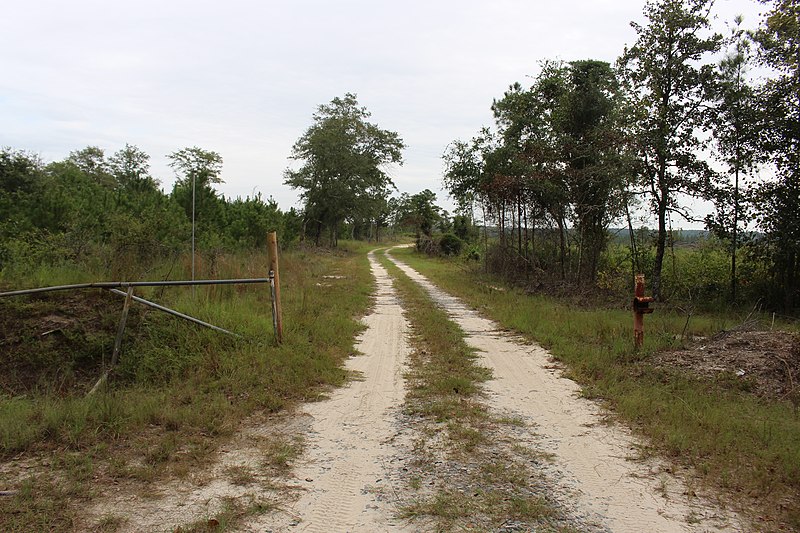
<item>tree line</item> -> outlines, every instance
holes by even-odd
[[[596,60],[544,61],[530,86],[515,83],[491,105],[495,123],[467,141],[455,140],[444,154],[444,185],[462,212],[496,232],[498,243],[486,253],[489,267],[514,274],[535,272],[585,284],[594,283],[609,242],[609,225],[621,221],[628,227],[631,271],[647,271],[656,297],[663,295],[662,274],[673,218],[694,219],[689,206],[693,198],[714,202],[715,211],[705,219],[707,227],[726,244],[730,260],[729,298],[737,301],[737,257],[763,263],[769,271],[773,299],[789,310],[797,302],[800,200],[800,4],[797,0],[765,0],[768,9],[755,30],[745,31],[740,17],[731,22],[727,36],[711,30],[712,0],[649,0],[644,7],[645,24],[632,23],[638,39],[624,49],[615,65]],[[645,261],[648,240],[634,230],[633,213],[645,209],[655,221],[652,259]],[[764,80],[751,75],[756,66],[769,72]],[[773,179],[757,179],[761,171],[773,174]]]
[[[228,199],[213,187],[221,182],[222,158],[218,153],[195,147],[181,149],[168,156],[177,179],[169,192],[162,191],[158,180],[150,172],[150,156],[136,146],[128,145],[109,156],[97,146],[71,152],[64,160],[44,164],[36,155],[8,148],[0,149],[0,271],[10,276],[43,265],[78,264],[116,276],[135,276],[143,273],[153,261],[186,252],[190,243],[193,187],[196,218],[197,241],[200,249],[212,255],[223,249],[264,247],[267,231],[278,231],[283,239],[291,240],[299,232],[300,216],[293,210],[281,212],[273,198],[263,199],[260,194],[252,197]]]

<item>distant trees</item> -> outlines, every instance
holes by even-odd
[[[758,140],[761,130],[760,126],[759,105],[757,94],[748,77],[748,71],[752,63],[750,41],[742,26],[742,17],[736,17],[732,31],[727,40],[728,50],[718,66],[712,90],[713,106],[708,114],[710,127],[720,159],[726,166],[727,174],[733,178],[733,183],[719,183],[714,196],[716,212],[706,218],[707,227],[722,238],[730,240],[731,271],[730,276],[730,300],[735,303],[737,299],[737,254],[740,238],[740,227],[746,220],[747,209],[741,193],[744,178],[752,174],[760,153]]]
[[[729,299],[736,303],[740,289],[739,260],[747,260],[741,286],[788,311],[796,307],[800,291],[800,56],[800,0],[763,0],[770,7],[756,31],[746,31],[737,16],[727,40],[710,28],[712,0],[648,0],[644,7],[644,24],[631,23],[638,34],[634,45],[625,48],[615,67],[595,60],[564,62],[544,61],[529,88],[515,82],[492,106],[495,128],[483,128],[471,141],[453,141],[444,153],[444,186],[463,215],[482,217],[487,268],[515,277],[574,280],[593,284],[603,263],[613,260],[606,252],[609,223],[625,217],[629,230],[631,271],[646,271],[654,295],[667,299],[675,288],[665,291],[664,260],[672,239],[671,216],[694,220],[690,206],[697,200],[713,201],[715,210],[705,221],[730,257]],[[631,213],[645,207],[656,222],[656,231],[635,231]],[[748,71],[755,60],[768,70],[765,82],[751,80]],[[673,248],[668,282],[678,282],[676,255]],[[768,167],[768,178],[755,182],[759,166]],[[709,295],[722,294],[716,282],[708,284]],[[720,61],[718,56],[724,44],[728,48]]]
[[[436,196],[432,191],[426,189],[413,195],[403,193],[397,201],[395,207],[395,225],[410,227],[414,233],[418,249],[425,250],[432,241],[432,235],[434,227],[442,219],[439,207],[435,204]]]
[[[551,255],[562,279],[573,272],[579,281],[594,281],[605,244],[608,224],[619,212],[625,180],[621,168],[620,101],[618,84],[609,63],[587,60],[568,63],[546,62],[529,89],[514,83],[492,107],[497,127],[497,134],[485,129],[469,142],[455,141],[444,155],[445,166],[444,185],[462,211],[471,213],[476,201],[483,217],[496,222],[500,244],[498,263],[526,271],[547,266],[547,250],[555,251]],[[577,230],[577,257],[571,257],[570,237],[567,230],[570,225]],[[542,231],[550,225],[555,231]]]
[[[150,173],[149,156],[136,146],[127,145],[108,158],[100,148],[92,147],[72,152],[65,160],[44,164],[36,156],[11,149],[0,149],[0,275],[12,275],[16,272],[30,272],[38,266],[72,264],[95,270],[101,265],[109,276],[124,278],[135,277],[151,267],[153,259],[169,257],[187,249],[190,241],[190,218],[191,180],[195,179],[200,199],[208,204],[198,204],[203,224],[199,226],[198,239],[204,250],[213,252],[225,248],[260,247],[264,245],[267,231],[280,231],[284,244],[290,236],[285,233],[286,224],[296,225],[296,213],[281,213],[274,200],[256,197],[225,199],[212,188],[220,179],[222,161],[219,154],[197,148],[181,149],[169,156],[179,176],[171,195],[167,195],[159,189],[158,182]]]
[[[294,145],[291,157],[304,163],[298,170],[288,169],[285,174],[285,183],[301,191],[306,225],[311,225],[315,242],[319,244],[323,230],[327,230],[331,247],[337,245],[339,226],[345,221],[378,220],[384,210],[384,202],[394,185],[386,169],[389,164],[402,164],[403,141],[396,132],[382,129],[367,120],[372,114],[358,104],[356,94],[347,93],[343,98],[336,97],[328,104],[320,105],[313,116],[313,123]]]

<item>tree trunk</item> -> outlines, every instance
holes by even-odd
[[[735,171],[734,204],[732,240],[731,261],[731,303],[735,305],[737,298],[737,290],[736,259],[738,231],[739,197],[739,147],[737,142],[736,152]]]
[[[662,268],[666,245],[666,212],[667,202],[666,193],[662,192],[658,200],[658,229],[655,262],[653,270],[653,285],[652,283],[653,296],[656,300],[661,301],[661,286]]]
[[[565,224],[563,218],[559,215],[557,218],[557,222],[559,230],[560,254],[561,279],[564,280],[566,279],[566,270],[565,265],[566,253],[565,230]]]

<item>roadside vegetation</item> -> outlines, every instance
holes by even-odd
[[[415,431],[413,472],[409,472],[408,487],[414,496],[401,510],[401,514],[420,523],[432,522],[437,531],[466,530],[487,531],[504,527],[517,528],[534,528],[538,531],[575,531],[530,465],[532,460],[546,460],[541,457],[530,457],[530,452],[517,445],[506,429],[519,422],[502,418],[489,412],[483,400],[482,382],[491,377],[491,372],[478,364],[475,351],[466,345],[463,331],[430,298],[424,290],[383,255],[380,262],[387,268],[399,293],[413,332],[413,350],[406,379],[408,388],[405,413]]]
[[[14,470],[5,475],[2,490],[17,490],[14,496],[0,498],[0,509],[5,531],[66,530],[80,526],[80,507],[93,499],[98,483],[138,482],[146,485],[168,477],[184,477],[213,460],[217,448],[249,420],[290,407],[294,402],[316,400],[329,386],[342,384],[349,377],[340,364],[352,351],[353,338],[361,328],[356,319],[370,306],[371,280],[365,254],[345,249],[330,254],[299,250],[281,255],[281,273],[283,286],[284,344],[277,346],[273,336],[269,290],[265,285],[199,288],[193,297],[191,288],[170,288],[144,296],[242,335],[238,340],[147,308],[134,307],[123,345],[120,365],[106,388],[87,398],[86,393],[110,355],[122,302],[120,297],[95,290],[0,300],[0,326],[3,330],[3,390],[0,399],[0,456],[17,464],[31,464],[34,468]],[[265,252],[223,254],[215,260],[217,277],[262,277],[268,264]],[[286,465],[300,451],[264,442],[264,463]],[[189,276],[184,267],[171,273],[177,277]],[[43,337],[56,320],[59,330]],[[96,304],[106,316],[99,316]]]
[[[731,500],[743,508],[767,510],[767,516],[795,527],[800,526],[800,510],[796,504],[800,486],[800,417],[796,401],[760,398],[749,392],[745,380],[735,378],[701,379],[691,374],[649,365],[648,360],[654,352],[676,347],[691,337],[707,337],[739,325],[745,317],[731,313],[708,313],[687,318],[683,313],[661,309],[646,318],[646,337],[644,349],[638,353],[633,349],[631,310],[622,308],[614,309],[582,306],[578,303],[540,295],[532,295],[458,262],[432,258],[405,249],[392,252],[423,273],[445,290],[461,298],[505,327],[518,332],[548,348],[555,358],[565,364],[567,375],[582,384],[585,396],[603,401],[615,415],[647,438],[642,453],[659,453],[683,465],[690,465],[704,485],[722,488]]]

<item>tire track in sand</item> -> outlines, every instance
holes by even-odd
[[[296,502],[281,515],[263,517],[245,527],[247,531],[290,531],[327,532],[404,530],[404,523],[392,517],[394,505],[393,473],[388,468],[394,454],[392,442],[398,432],[396,418],[404,402],[403,365],[410,350],[407,340],[408,325],[387,271],[378,263],[370,251],[369,260],[377,284],[375,308],[363,321],[367,328],[359,337],[355,348],[363,354],[347,360],[347,368],[361,373],[362,378],[334,391],[328,400],[305,405],[301,414],[310,418],[310,430],[306,439],[306,451],[295,470],[294,483],[304,491]]]
[[[574,498],[579,509],[614,532],[631,533],[733,531],[746,531],[738,517],[696,497],[690,500],[684,495],[689,492],[679,478],[667,473],[664,464],[657,460],[633,461],[627,458],[635,454],[637,442],[626,428],[606,423],[603,411],[597,404],[580,397],[580,387],[573,381],[560,376],[560,371],[553,369],[551,357],[546,350],[502,332],[497,324],[483,317],[437,287],[416,271],[387,253],[388,257],[412,279],[421,285],[464,331],[467,343],[480,351],[481,362],[493,371],[493,379],[486,383],[490,407],[501,412],[508,412],[525,420],[529,428],[528,444],[553,454],[554,465],[547,470],[568,497]]]

